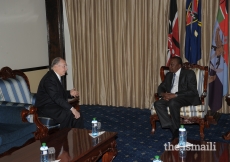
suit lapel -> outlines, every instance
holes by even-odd
[[[173,73],[172,72],[168,72],[170,73],[169,77],[167,77],[166,83],[167,87],[166,88],[167,92],[170,92],[171,90],[171,85],[173,77]]]
[[[58,81],[59,85],[63,87],[62,84],[59,79],[55,72],[52,70],[52,74],[56,81],[57,83]]]
[[[178,92],[180,89],[180,85],[182,84],[179,84],[185,82],[183,81],[185,76],[185,72],[183,68],[181,68],[181,70],[178,83]]]
[[[68,97],[66,95],[66,91],[62,84],[61,83],[58,77],[54,71],[52,69],[52,74],[55,79],[55,81],[56,81],[58,85],[59,93],[61,95],[66,99],[68,99]]]

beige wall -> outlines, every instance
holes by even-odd
[[[38,86],[41,79],[46,73],[49,69],[48,68],[46,69],[40,70],[28,72],[24,72],[27,76],[29,80],[30,84],[30,88],[32,93],[36,93],[37,91]]]

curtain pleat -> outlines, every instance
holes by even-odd
[[[149,108],[154,100],[153,98],[158,86],[161,83],[159,71],[161,66],[166,64],[167,48],[168,24],[169,8],[170,0],[65,0],[68,24],[70,33],[72,54],[72,63],[73,79],[74,85],[79,91],[81,95],[80,103],[83,104],[122,106],[136,108]],[[209,65],[209,57],[211,48],[212,34],[218,8],[219,1],[202,0],[202,59],[197,63],[201,65]],[[184,56],[185,34],[186,0],[177,0],[181,54],[183,61],[187,61]],[[223,107],[220,111],[225,113],[229,112],[227,105],[223,99]]]

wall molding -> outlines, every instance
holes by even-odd
[[[41,67],[36,67],[23,69],[18,69],[21,70],[23,72],[37,71],[38,70],[49,69],[49,66],[39,66]]]

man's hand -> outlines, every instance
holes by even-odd
[[[73,107],[69,110],[71,110],[77,120],[80,116],[80,113],[74,108]]]
[[[162,98],[163,99],[169,101],[171,99],[176,97],[177,95],[173,93],[166,93],[168,92],[164,93],[161,94]]]
[[[79,92],[74,89],[76,88],[74,88],[70,90],[70,95],[74,97],[75,97],[79,96]]]

